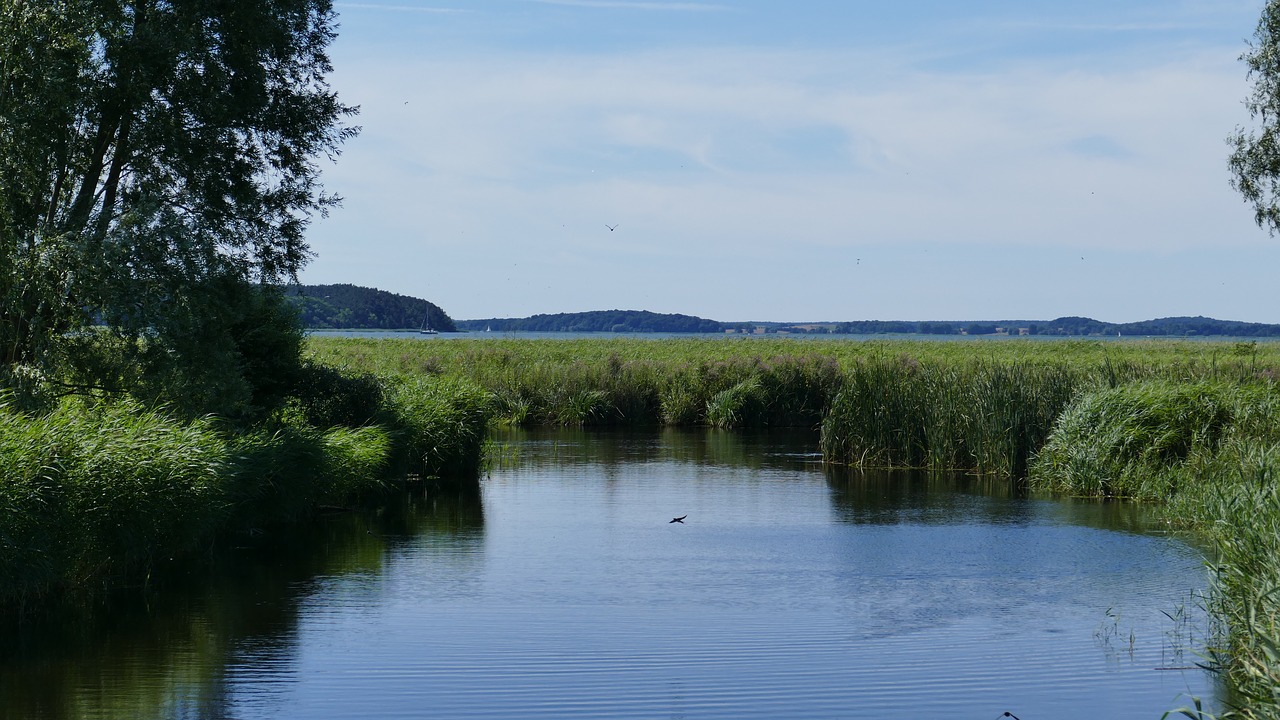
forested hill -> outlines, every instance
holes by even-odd
[[[1063,317],[1052,320],[956,321],[871,321],[792,323],[762,322],[721,322],[685,315],[613,310],[589,312],[535,315],[527,318],[497,318],[457,321],[458,330],[471,331],[609,332],[768,333],[975,335],[1140,336],[1183,337],[1192,336],[1280,337],[1280,325],[1219,320],[1202,317],[1175,317],[1128,323],[1111,323],[1083,317]]]
[[[422,299],[349,284],[329,285],[300,285],[289,288],[288,297],[298,305],[304,327],[316,329],[419,329],[427,317],[431,328],[441,332],[472,331],[679,333],[771,333],[985,335],[1010,335],[1208,337],[1215,336],[1257,337],[1280,337],[1280,324],[1251,323],[1200,317],[1170,317],[1130,323],[1111,323],[1084,317],[1062,317],[1051,320],[959,321],[864,321],[797,323],[761,322],[723,322],[680,314],[664,314],[645,311],[616,310],[532,315],[525,318],[496,318],[455,321],[437,305]]]
[[[645,311],[608,310],[576,313],[540,314],[525,318],[501,318],[459,321],[457,325],[460,330],[477,330],[543,332],[661,332],[684,333],[720,333],[725,326],[721,322],[680,314],[662,314]]]
[[[303,326],[310,329],[420,329],[426,319],[432,329],[443,332],[457,331],[454,321],[438,306],[426,300],[348,284],[331,285],[299,285],[288,288],[287,295],[299,308]]]
[[[1280,337],[1280,325],[1221,320],[1197,316],[1193,317],[1172,317],[1123,324],[1105,323],[1087,318],[1070,317],[1051,321],[1048,325],[1054,328],[1070,329],[1070,334],[1080,335],[1093,334],[1106,334],[1166,336],[1229,336],[1252,337]]]
[[[861,321],[793,326],[779,326],[775,329],[840,334],[869,334],[884,333],[993,335],[1130,336],[1190,337],[1201,336],[1280,337],[1280,325],[1223,320],[1201,317],[1171,317],[1128,323],[1112,323],[1084,317],[1061,317],[1053,320],[955,321]]]

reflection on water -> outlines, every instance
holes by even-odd
[[[92,608],[67,608],[0,634],[0,718],[7,720],[105,718],[227,718],[231,691],[237,674],[247,668],[289,675],[299,652],[298,627],[302,603],[340,587],[341,594],[373,597],[388,560],[419,542],[478,546],[483,532],[483,512],[478,487],[433,488],[389,500],[385,506],[367,514],[339,514],[263,536],[231,538],[207,557],[191,560],[189,569],[169,568],[156,588],[121,592]]]
[[[1214,679],[1191,667],[1201,619],[1193,595],[1205,582],[1198,553],[1177,539],[1150,532],[1150,521],[1136,505],[1030,498],[1002,481],[922,473],[867,473],[823,467],[810,433],[514,431],[496,438],[495,462],[479,488],[426,488],[398,498],[375,511],[336,515],[284,532],[232,539],[150,591],[121,594],[86,618],[64,613],[0,637],[0,718],[711,717],[997,717],[1007,709],[1022,717],[1157,717],[1184,693],[1215,697]],[[687,513],[685,526],[667,522]]]

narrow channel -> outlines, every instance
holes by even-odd
[[[959,476],[824,469],[808,433],[538,430],[495,434],[493,461],[477,488],[429,488],[369,512],[335,515],[295,532],[230,542],[184,578],[144,597],[129,593],[84,621],[46,621],[0,640],[0,718],[781,718],[996,718],[1008,711],[1023,719],[1157,717],[1200,696],[1211,709],[1226,692],[1198,664],[1206,623],[1200,605],[1208,577],[1199,550],[1159,528],[1138,505],[1029,497],[1006,482]]]

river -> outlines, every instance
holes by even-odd
[[[54,618],[0,637],[0,718],[798,718],[1023,718],[1155,718],[1198,695],[1215,707],[1224,691],[1196,665],[1206,623],[1198,604],[1208,578],[1197,549],[1158,528],[1137,505],[1028,497],[1001,481],[910,473],[867,473],[823,468],[811,434],[700,431],[604,432],[554,430],[495,435],[494,462],[477,487],[424,489],[367,512],[337,514],[298,528],[233,539],[159,590],[119,596],[89,619]]]

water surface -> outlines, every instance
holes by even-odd
[[[1194,665],[1203,622],[1194,602],[1206,579],[1199,553],[1179,539],[1154,531],[1136,506],[1024,498],[1006,483],[940,476],[825,471],[808,435],[738,435],[718,432],[604,433],[557,431],[504,435],[498,462],[476,489],[428,489],[371,513],[336,516],[286,537],[244,538],[142,605],[124,598],[91,623],[40,626],[8,639],[0,653],[0,718],[783,718],[995,718],[1007,710],[1022,718],[1156,718],[1193,695],[1211,698],[1222,691]]]

